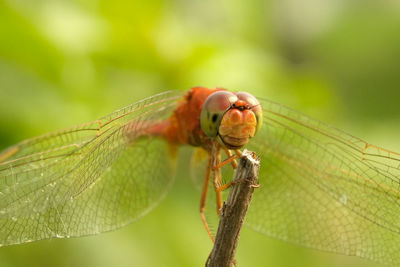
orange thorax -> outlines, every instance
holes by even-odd
[[[203,104],[209,95],[217,91],[221,91],[225,89],[210,89],[202,87],[196,87],[191,89],[185,95],[183,99],[167,122],[165,129],[163,131],[162,136],[172,143],[179,144],[187,144],[195,146],[205,146],[206,137],[200,126],[200,115]]]

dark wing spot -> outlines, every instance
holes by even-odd
[[[212,118],[212,122],[215,123],[217,121],[218,115],[217,114],[213,114]]]

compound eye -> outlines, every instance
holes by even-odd
[[[238,99],[247,102],[250,107],[250,110],[255,114],[257,121],[256,133],[260,130],[262,123],[262,118],[263,120],[262,113],[262,108],[257,98],[250,94],[246,92],[239,92],[235,95],[237,95]]]
[[[244,92],[239,92],[236,94],[239,100],[242,100],[246,102],[250,106],[256,106],[260,104],[258,100],[252,95],[250,93]]]
[[[205,134],[209,137],[217,137],[218,131],[222,118],[226,111],[230,109],[231,105],[237,101],[238,97],[234,93],[226,91],[217,91],[208,96],[202,107],[200,118],[200,125]]]

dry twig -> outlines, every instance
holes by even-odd
[[[231,187],[227,200],[224,204],[221,215],[215,242],[213,249],[206,263],[206,266],[211,267],[230,267],[234,262],[235,251],[238,243],[239,235],[243,222],[253,194],[254,188],[258,186],[259,159],[255,156],[254,152],[244,150],[233,179],[234,183]]]

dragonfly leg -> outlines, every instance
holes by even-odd
[[[222,183],[221,180],[221,172],[220,168],[219,168],[214,171],[214,188],[216,195],[216,210],[219,217],[223,206],[222,195],[222,190],[219,190],[219,187],[220,189]]]
[[[233,181],[229,182],[223,185],[218,186],[215,190],[221,192],[228,188],[233,184],[238,183],[236,182],[231,182]]]
[[[240,183],[245,181],[245,179],[241,179],[236,181],[231,181],[224,184],[222,184],[222,182],[220,168],[228,163],[227,161],[230,160],[234,160],[235,158],[239,158],[242,154],[240,150],[235,150],[236,154],[232,156],[226,160],[222,162],[217,164],[216,166],[212,168],[214,172],[214,189],[216,193],[217,205],[217,212],[219,216],[222,208],[223,203],[222,198],[222,192],[234,184]],[[259,188],[259,185],[252,185],[252,187],[257,188]]]
[[[206,203],[207,193],[208,189],[208,185],[210,177],[211,167],[211,157],[209,157],[205,176],[203,185],[200,203],[200,215],[204,226],[208,234],[212,241],[213,242],[214,242],[214,238],[210,230],[204,214]]]
[[[238,165],[237,164],[236,159],[240,157],[242,153],[241,152],[240,150],[233,150],[235,151],[235,155],[232,155],[231,151],[227,149],[224,149],[228,157],[227,159],[219,163],[214,167],[213,168],[214,171],[222,167],[230,162],[231,162],[233,168],[236,169]],[[214,183],[215,185],[215,189],[217,192],[220,191],[222,192],[223,191],[231,186],[234,182],[229,182],[223,185],[221,185],[221,179],[219,179],[219,183]]]
[[[243,156],[242,155],[242,153],[239,149],[235,149],[237,150],[234,150],[235,154],[239,157]]]
[[[234,169],[238,168],[237,167],[237,162],[234,160],[239,157],[236,155],[230,155],[227,159],[221,162],[217,165],[213,167],[213,171],[214,170],[218,169],[226,165],[227,164],[231,163]]]
[[[213,183],[214,189],[216,193],[216,206],[217,214],[220,215],[223,203],[222,200],[222,195],[221,191],[216,190],[221,186],[221,170],[220,168],[225,164],[221,165],[221,153],[219,145],[215,143],[212,148],[211,153],[211,169],[213,172]],[[225,163],[226,164],[229,162]]]
[[[214,153],[215,155],[212,166],[212,170],[214,171],[214,189],[216,193],[217,214],[220,215],[221,210],[223,205],[222,196],[222,191],[223,191],[231,186],[234,182],[229,182],[225,184],[222,185],[221,173],[220,168],[229,163],[231,163],[234,169],[237,168],[237,163],[235,159],[239,158],[241,156],[242,152],[239,150],[234,150],[235,154],[233,156],[229,149],[224,149],[228,157],[227,159],[221,162],[221,158],[219,150]]]
[[[237,153],[235,156],[236,157],[231,160],[231,164],[233,168],[234,169],[235,169],[239,166],[238,165],[235,158],[239,158],[238,157]],[[227,160],[232,157],[232,154],[230,150],[225,148],[225,150],[224,148],[226,154],[228,158]]]
[[[236,169],[238,165],[237,164],[236,159],[241,157],[242,153],[240,150],[233,150],[235,151],[235,155],[232,155],[231,151],[227,149],[224,149],[226,154],[227,154],[228,158],[223,161],[218,163],[214,168],[213,166],[213,170],[217,169],[222,167],[229,163],[231,163],[233,168]]]

